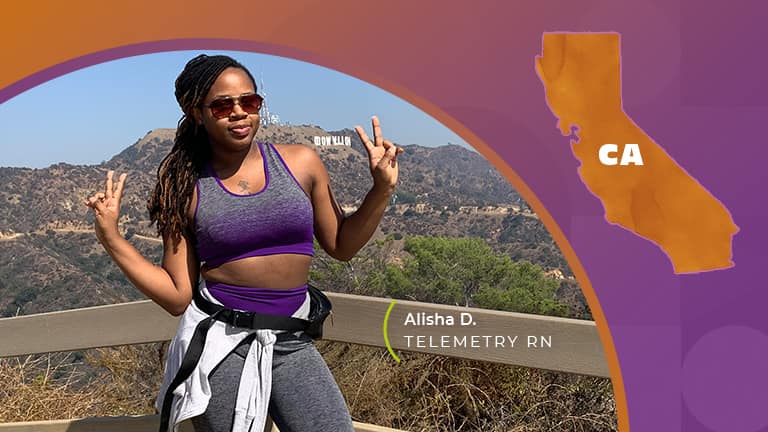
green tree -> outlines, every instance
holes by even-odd
[[[513,262],[508,256],[496,254],[484,240],[476,238],[412,237],[405,240],[404,250],[409,254],[400,265],[389,264],[385,266],[384,275],[378,278],[378,283],[383,284],[383,291],[393,297],[429,302],[481,307],[500,310],[552,315],[564,315],[568,313],[567,306],[557,301],[555,295],[559,282],[545,276],[541,268],[527,262]]]
[[[512,272],[505,275],[500,284],[500,288],[484,287],[472,298],[479,307],[491,309],[555,316],[568,316],[568,306],[556,300],[556,292],[559,286],[559,281],[546,277],[539,266],[524,261],[513,264]]]

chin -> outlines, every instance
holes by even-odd
[[[254,141],[255,137],[255,133],[249,133],[249,134],[240,138],[233,136],[229,136],[227,140],[237,146],[245,145],[246,144],[250,144]]]

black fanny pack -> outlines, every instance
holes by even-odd
[[[314,339],[321,339],[323,334],[323,325],[326,318],[332,314],[332,305],[330,299],[320,290],[312,285],[308,285],[308,293],[310,297],[310,314],[309,314],[307,327],[306,327],[303,332]]]
[[[291,332],[302,331],[314,339],[322,338],[324,320],[332,313],[332,306],[330,301],[324,293],[312,285],[308,285],[308,292],[310,299],[310,312],[307,320],[287,316],[238,311],[211,302],[203,298],[198,289],[194,289],[193,300],[198,309],[210,315],[199,322],[195,329],[178,371],[165,393],[162,406],[159,432],[168,432],[173,391],[191,375],[199,360],[204,347],[208,332],[214,321],[221,321],[240,328],[282,330]]]

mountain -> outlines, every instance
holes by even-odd
[[[129,284],[95,239],[91,212],[82,202],[101,188],[107,169],[128,173],[122,204],[120,225],[127,238],[149,259],[159,263],[162,250],[154,228],[149,226],[146,202],[155,183],[157,166],[171,148],[175,131],[170,128],[151,131],[111,159],[99,165],[73,165],[61,163],[42,169],[0,168],[0,259],[4,263],[0,270],[0,316],[9,316],[127,301],[141,298],[141,294]],[[400,158],[400,178],[393,201],[380,226],[381,233],[395,236],[424,235],[467,236],[483,237],[496,249],[518,259],[527,259],[548,269],[571,275],[564,259],[544,227],[509,183],[481,155],[460,146],[448,145],[436,148],[408,145]],[[316,126],[270,126],[261,126],[256,139],[278,143],[291,143],[315,147],[328,170],[336,197],[346,211],[354,211],[372,185],[365,149],[353,130],[326,131]],[[348,137],[350,146],[314,146],[315,136]]]

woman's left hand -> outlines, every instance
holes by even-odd
[[[367,151],[369,158],[370,171],[374,181],[374,187],[384,187],[388,189],[393,189],[397,182],[398,176],[398,171],[397,156],[405,151],[401,148],[397,147],[390,141],[383,139],[381,131],[381,127],[377,116],[372,116],[372,122],[374,137],[372,142],[362,127],[356,125],[355,129]]]

